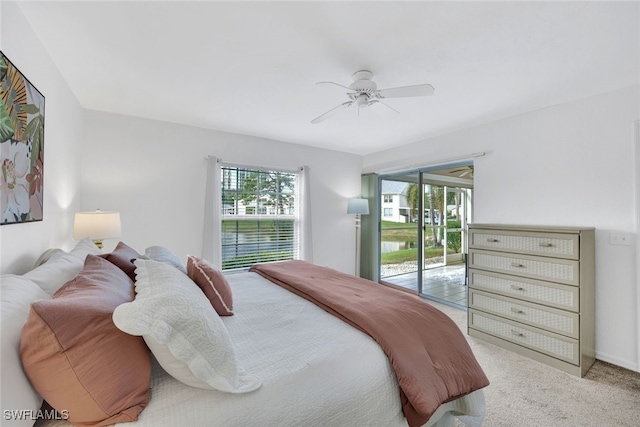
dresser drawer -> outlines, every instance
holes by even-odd
[[[477,250],[473,249],[469,251],[469,267],[483,270],[487,270],[511,274],[524,277],[562,283],[577,286],[579,285],[579,261],[521,255],[514,255],[505,253]]]
[[[479,270],[469,269],[469,285],[470,289],[478,289],[513,297],[549,306],[579,312],[579,287],[553,283]]]
[[[578,340],[572,339],[564,336],[541,330],[537,328],[515,322],[471,309],[469,311],[469,327],[543,353],[578,366],[580,362]]]
[[[481,229],[471,229],[469,232],[469,248],[487,249],[515,253],[546,256],[551,257],[572,259],[579,260],[579,236],[570,234],[512,231]]]
[[[492,294],[472,289],[469,290],[469,307],[484,311],[547,330],[578,339],[579,337],[579,314],[564,311],[530,303],[512,298]]]

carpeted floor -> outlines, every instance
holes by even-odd
[[[478,360],[492,383],[485,390],[487,410],[483,427],[640,427],[640,374],[598,360],[584,378],[579,378],[512,352],[467,335],[466,312],[442,304],[432,303],[455,321],[466,336]]]

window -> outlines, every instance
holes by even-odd
[[[384,211],[383,216],[386,217],[392,217],[393,215],[393,209],[391,208],[384,208]]]
[[[384,203],[393,203],[393,195],[389,194],[386,194],[382,197],[384,197]]]
[[[297,259],[299,242],[296,231],[297,194],[298,176],[295,172],[289,172],[222,166],[221,171],[222,225],[221,254],[223,270],[248,267],[257,262],[264,262]]]

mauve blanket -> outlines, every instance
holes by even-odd
[[[312,302],[375,339],[387,356],[396,374],[400,389],[403,411],[410,427],[423,426],[440,405],[487,386],[489,381],[476,360],[463,334],[451,319],[419,297],[325,267],[302,261],[295,260],[256,265],[249,270],[255,272],[288,290]]]

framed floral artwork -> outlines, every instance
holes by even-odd
[[[43,220],[43,185],[44,141],[45,98],[0,50],[0,158],[1,176],[0,225],[39,221]]]

